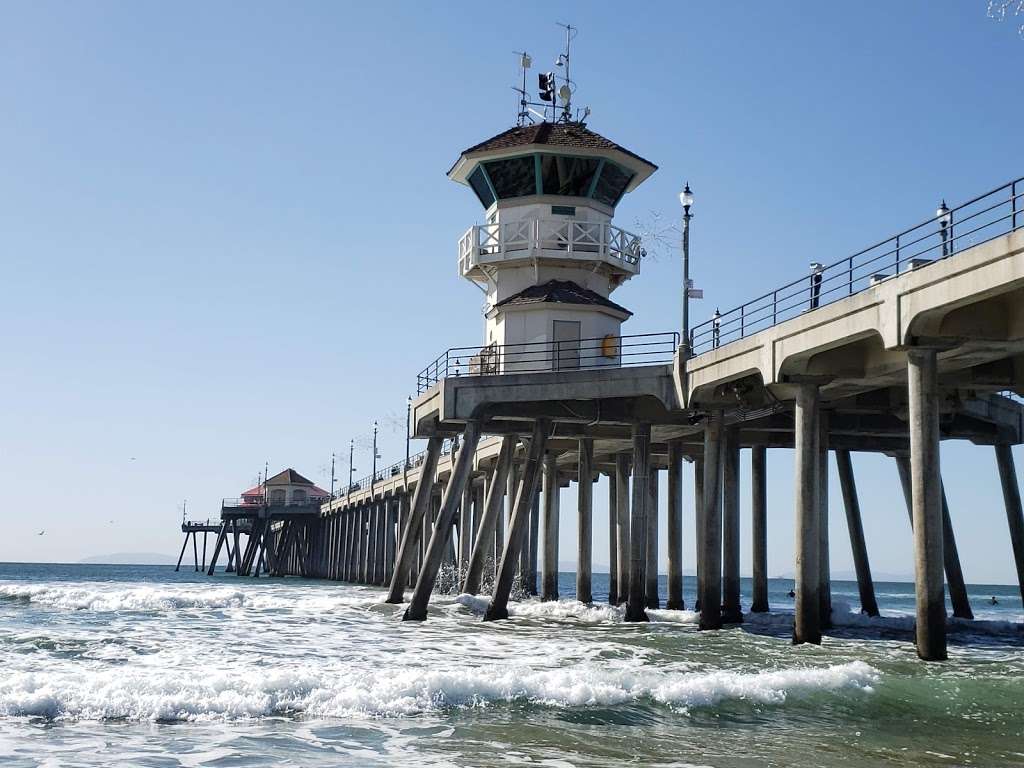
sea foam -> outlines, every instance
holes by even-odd
[[[593,664],[550,670],[506,666],[433,670],[418,668],[382,669],[369,676],[362,670],[322,670],[312,667],[271,670],[264,669],[194,675],[145,670],[43,672],[14,674],[0,681],[0,715],[40,717],[51,720],[106,720],[115,719],[161,721],[232,720],[287,715],[318,717],[400,717],[457,707],[479,707],[502,703],[526,703],[556,707],[606,706],[645,700],[680,710],[742,701],[780,706],[790,698],[845,690],[870,691],[880,678],[880,672],[861,661],[838,665],[747,673],[731,671],[683,672],[643,669],[615,670]]]
[[[281,610],[323,612],[345,607],[369,607],[380,602],[378,596],[340,596],[328,594],[274,595],[229,587],[213,588],[204,586],[111,588],[102,584],[68,585],[8,583],[0,585],[0,600],[23,601],[62,610],[109,612],[123,611],[156,612],[194,609],[207,610],[246,608],[257,610]]]

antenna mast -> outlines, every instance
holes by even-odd
[[[571,78],[570,67],[570,57],[571,43],[579,29],[569,24],[563,24],[559,22],[557,25],[565,29],[566,35],[565,52],[559,55],[555,66],[565,66],[564,85],[558,92],[559,97],[562,102],[562,114],[559,120],[565,122],[571,122],[571,100],[574,84]]]
[[[529,112],[529,103],[527,97],[526,79],[527,75],[527,70],[532,66],[532,60],[529,54],[525,51],[521,52],[515,51],[513,52],[520,57],[521,79],[521,87],[512,87],[519,95],[517,121],[517,126],[522,127],[528,121],[533,122]]]

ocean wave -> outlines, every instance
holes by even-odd
[[[505,666],[438,670],[412,669],[327,671],[311,668],[198,675],[152,671],[20,673],[0,680],[0,715],[8,717],[36,717],[51,720],[99,720],[172,721],[232,720],[291,715],[322,718],[341,717],[402,717],[451,708],[482,707],[500,703],[525,703],[556,707],[609,706],[646,699],[682,711],[733,702],[780,705],[790,699],[850,690],[870,692],[881,674],[862,661],[832,666],[784,669],[751,673],[726,671],[688,672],[611,670],[592,664],[556,670],[540,670]]]
[[[102,585],[70,586],[47,584],[0,584],[0,600],[27,602],[63,610],[107,612],[126,611],[168,611],[193,609],[208,610],[246,608],[257,610],[278,610],[326,612],[345,607],[369,607],[380,602],[378,596],[343,597],[330,595],[277,595],[230,588],[211,588],[198,585],[194,587],[138,587],[119,589],[106,588]]]
[[[540,618],[560,620],[570,620],[583,623],[624,623],[625,607],[602,604],[585,604],[572,599],[562,599],[549,601],[530,600],[508,603],[509,616],[524,618]],[[684,611],[647,609],[647,614],[651,622],[694,624],[699,621],[699,614],[691,611]],[[483,615],[491,598],[486,595],[472,595],[463,593],[457,596],[455,602],[468,608],[475,613]]]

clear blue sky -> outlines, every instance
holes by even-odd
[[[445,348],[481,340],[480,293],[456,274],[456,238],[482,214],[472,194],[443,175],[460,150],[508,127],[514,118],[515,49],[528,49],[538,64],[553,59],[562,44],[555,21],[571,21],[581,29],[573,55],[579,103],[592,106],[591,127],[658,163],[660,172],[621,204],[617,223],[628,228],[654,211],[676,216],[678,189],[689,179],[697,196],[693,234],[694,275],[708,298],[695,309],[698,320],[803,273],[811,260],[829,262],[930,215],[939,199],[964,200],[1024,172],[1020,141],[1024,109],[1017,77],[1024,67],[1024,43],[1013,26],[986,19],[984,2],[746,4],[394,3],[7,3],[0,14],[0,261],[3,271],[0,451],[4,505],[0,560],[71,560],[106,551],[177,551],[181,499],[199,515],[217,515],[220,498],[247,488],[267,460],[273,471],[290,465],[326,484],[328,459],[381,418],[384,462],[404,451],[400,419],[418,369]],[[948,489],[968,581],[1013,580],[1011,557],[991,449],[951,444],[942,451]],[[910,537],[894,467],[879,458],[856,457],[872,565],[878,572],[910,572]],[[678,323],[679,260],[665,252],[615,296],[634,311],[630,332],[672,330]],[[771,572],[792,569],[791,454],[776,450],[771,459]],[[833,478],[833,568],[851,567],[837,483]],[[562,558],[574,553],[574,514],[563,519]],[[598,522],[597,560],[606,561],[603,526]],[[356,453],[360,474],[369,471],[369,450]],[[692,527],[687,528],[686,566],[692,567]]]

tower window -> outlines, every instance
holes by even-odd
[[[590,158],[550,155],[541,155],[541,164],[543,188],[543,194],[585,197],[588,193],[594,174],[598,166],[599,160]]]
[[[534,160],[532,156],[511,158],[485,163],[486,172],[499,199],[506,199],[536,194],[536,188]]]
[[[576,207],[574,206],[553,205],[551,208],[552,215],[561,216],[576,216]]]
[[[609,206],[615,206],[623,194],[633,175],[626,172],[611,162],[605,162],[601,174],[594,191],[594,199]]]
[[[482,167],[478,166],[474,172],[470,175],[468,180],[470,185],[484,207],[489,208],[494,202],[494,196],[491,191],[490,186],[486,178]]]

